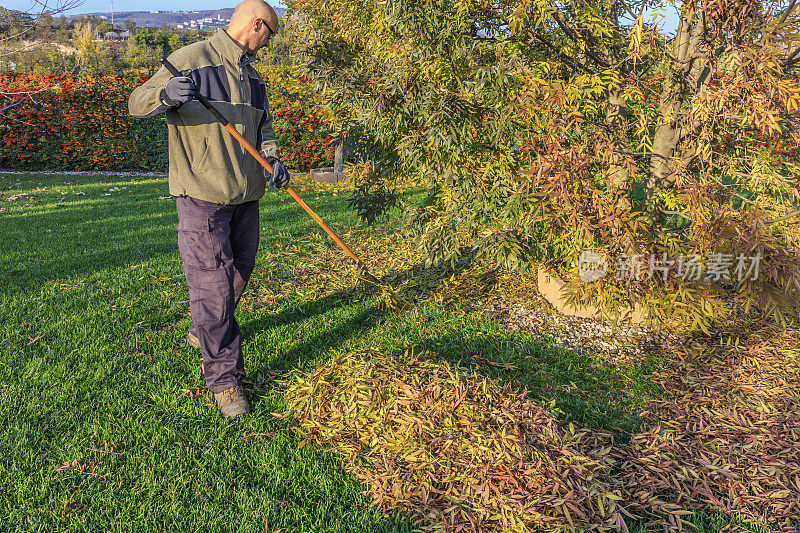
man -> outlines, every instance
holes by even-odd
[[[278,18],[273,8],[262,0],[245,0],[236,7],[227,30],[218,30],[211,38],[176,50],[168,59],[185,76],[172,78],[163,67],[150,79],[132,92],[129,101],[129,114],[143,118],[166,112],[169,142],[169,190],[176,199],[178,218],[178,245],[189,290],[192,323],[187,340],[201,350],[207,387],[214,393],[217,406],[224,418],[233,419],[250,411],[242,387],[244,372],[240,329],[234,317],[234,311],[253,270],[259,239],[258,201],[265,193],[266,181],[263,168],[212,116],[193,96],[203,94],[250,143],[259,148],[274,169],[270,183],[281,188],[289,183],[288,172],[280,160],[264,83],[251,64],[260,48],[267,46],[278,27]]]

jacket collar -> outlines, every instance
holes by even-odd
[[[227,33],[224,29],[220,28],[209,40],[213,46],[224,58],[241,67],[257,59],[257,57],[252,57],[245,53],[242,49]]]

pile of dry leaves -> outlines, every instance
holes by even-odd
[[[311,373],[294,375],[287,383],[289,407],[305,440],[324,444],[343,456],[346,466],[363,482],[379,505],[405,509],[421,519],[423,529],[451,531],[561,530],[572,527],[581,530],[627,530],[622,515],[648,520],[669,530],[682,530],[685,517],[699,507],[730,515],[732,522],[751,521],[769,530],[795,531],[800,513],[800,333],[790,332],[765,340],[756,337],[749,347],[723,350],[697,347],[680,352],[658,376],[664,391],[647,416],[648,428],[620,445],[610,433],[582,430],[560,422],[533,402],[482,377],[443,362],[410,356],[395,358],[376,353],[341,354]]]
[[[661,372],[660,379],[664,394],[657,400],[648,418],[652,423],[649,429],[633,436],[631,443],[614,452],[621,462],[621,483],[626,507],[673,529],[678,529],[681,516],[697,503],[730,516],[752,521],[770,530],[795,531],[800,517],[800,333],[794,331],[775,336],[768,340],[755,336],[747,348],[721,350],[698,347],[675,354],[671,366]]]
[[[467,531],[522,530],[526,528],[559,529],[569,523],[580,529],[604,530],[625,528],[620,508],[621,495],[613,488],[610,436],[581,431],[570,425],[563,426],[533,402],[474,374],[468,375],[446,363],[408,357],[404,362],[377,353],[339,355],[311,374],[294,376],[288,387],[289,412],[299,421],[298,431],[306,438],[332,447],[343,456],[349,469],[363,482],[379,505],[404,508],[419,517],[434,530]]]

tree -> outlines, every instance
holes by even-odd
[[[12,10],[0,7],[0,31],[3,35],[0,38],[4,44],[10,43],[20,39],[31,33],[35,27],[35,18],[30,14],[22,11]]]
[[[80,5],[83,0],[56,0],[52,3],[48,0],[37,0],[35,4],[38,8],[27,11],[11,10],[0,7],[0,62],[7,65],[13,63],[23,54],[33,51],[44,55],[48,53],[24,41],[34,36],[37,27],[41,28],[43,24],[52,23],[52,16],[66,12]],[[3,113],[32,98],[41,91],[57,90],[57,86],[39,88],[32,92],[0,91],[0,119]]]
[[[80,26],[75,25],[74,33],[73,46],[78,52],[79,62],[79,66],[86,70],[94,70],[98,63],[97,59],[99,50],[94,41],[94,29],[92,23],[88,21]]]
[[[168,55],[171,49],[170,44],[171,34],[165,30],[152,28],[138,28],[128,41],[128,48],[126,52],[126,59],[129,65],[133,68],[151,68],[157,66],[160,58]]]
[[[404,175],[426,182],[430,194],[412,221],[421,245],[431,261],[454,261],[465,245],[509,268],[524,269],[544,262],[570,275],[573,301],[596,304],[609,311],[640,301],[652,317],[707,329],[713,320],[729,315],[758,312],[785,323],[800,307],[800,230],[797,220],[800,197],[800,170],[790,153],[800,142],[796,126],[800,97],[795,68],[798,62],[798,1],[695,0],[676,4],[666,2],[503,0],[416,0],[356,1],[290,0],[289,7],[307,33],[306,65],[348,129],[371,141],[369,180],[385,180]],[[593,284],[580,283],[573,265],[587,248],[605,257],[612,264],[611,275]],[[648,280],[634,279],[618,257],[674,259]],[[721,257],[727,262],[759,257],[760,276],[706,275]],[[647,10],[667,10],[674,5],[680,19],[675,35],[668,35],[644,15]],[[703,279],[686,281],[686,258],[702,257]]]
[[[279,20],[278,32],[271,40],[270,46],[261,52],[262,58],[270,64],[285,67],[292,67],[298,58],[300,49],[298,43],[302,42],[303,38],[297,21],[290,17],[285,16]]]
[[[6,54],[19,52],[18,47],[11,46],[25,38],[30,38],[38,27],[51,26],[54,16],[75,8],[82,4],[82,0],[57,0],[53,2],[45,0],[35,2],[36,8],[27,11],[15,10],[0,7],[0,48],[5,50]]]
[[[98,35],[105,35],[106,33],[114,30],[114,26],[112,26],[110,22],[103,20],[96,24],[95,29]]]

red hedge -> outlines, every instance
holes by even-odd
[[[138,169],[166,171],[168,164],[166,128],[163,116],[153,120],[133,119],[127,113],[127,100],[131,91],[148,77],[129,74],[117,76],[71,78],[67,76],[29,75],[0,76],[0,93],[5,95],[0,104],[0,131],[0,167],[30,170],[41,169],[72,170],[105,170]],[[271,98],[275,119],[274,124],[284,162],[289,168],[301,170],[333,164],[332,139],[323,128],[311,102],[302,99],[300,95],[287,89],[276,88]]]

